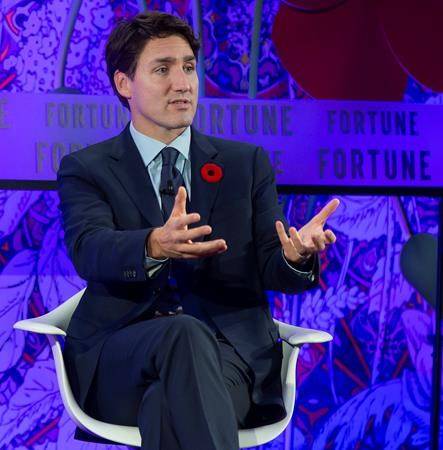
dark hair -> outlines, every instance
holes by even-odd
[[[174,35],[178,35],[184,38],[189,44],[196,59],[200,46],[199,42],[194,35],[192,28],[183,20],[170,14],[159,12],[149,12],[136,15],[135,17],[121,20],[112,31],[107,42],[105,56],[107,67],[107,73],[114,91],[124,106],[129,108],[128,100],[118,93],[114,81],[114,74],[117,69],[133,79],[136,69],[139,57],[146,44],[150,39],[157,38],[164,38]]]

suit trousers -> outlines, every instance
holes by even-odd
[[[251,406],[250,394],[252,381],[249,368],[226,339],[209,328],[206,324],[190,315],[181,314],[175,316],[154,318],[136,322],[116,332],[107,339],[100,357],[93,385],[88,395],[86,409],[95,418],[111,423],[139,427],[142,439],[142,450],[238,450],[238,428],[244,424]]]

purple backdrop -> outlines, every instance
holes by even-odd
[[[295,297],[273,293],[269,295],[275,317],[296,324],[326,330],[334,334],[334,341],[327,345],[312,345],[302,350],[298,369],[299,399],[292,424],[282,436],[262,448],[278,450],[313,449],[429,449],[433,339],[435,319],[434,306],[406,281],[400,269],[399,260],[403,246],[414,234],[427,233],[435,237],[438,230],[438,200],[430,196],[340,196],[342,206],[328,223],[338,237],[337,245],[322,257],[322,273],[320,287]],[[83,286],[66,255],[55,191],[0,190],[0,449],[68,449],[100,450],[108,447],[72,441],[74,426],[64,411],[58,394],[53,364],[44,337],[12,331],[12,324],[21,318],[37,316],[53,308]],[[71,93],[97,95],[111,95],[103,60],[104,43],[116,18],[136,13],[143,2],[130,1],[4,0],[0,7],[0,89],[8,93],[53,94]],[[255,97],[262,100],[306,100],[329,97],[317,95],[318,87],[305,85],[302,71],[297,72],[297,63],[309,63],[302,59],[291,62],[282,57],[290,71],[285,71],[278,52],[284,53],[278,39],[272,36],[272,28],[282,8],[278,1],[264,2],[258,56],[251,52],[252,27],[260,21],[252,1],[209,1],[201,2],[206,96],[223,97],[244,105],[252,78],[251,67],[258,66]],[[427,79],[417,75],[405,62],[402,66],[401,98],[405,103],[442,104],[443,98]],[[331,197],[332,195],[281,195],[281,202],[288,220],[296,226],[302,225]],[[8,166],[15,174],[25,155],[34,155],[35,148],[15,148],[15,136],[0,142],[4,174]],[[191,22],[196,18],[190,2],[154,1],[147,6],[186,16]],[[23,109],[9,118],[15,125],[36,119]],[[296,8],[335,2],[310,2],[294,0],[284,3]],[[0,132],[6,132],[8,124],[0,106]],[[439,130],[427,123],[423,140]],[[391,104],[391,108],[406,109],[411,105]],[[385,91],[380,91],[379,100],[389,100]],[[371,140],[361,139],[362,145],[370,146]],[[15,156],[6,165],[6,154]],[[419,109],[428,114],[429,109],[420,105]],[[380,146],[390,141],[381,139]],[[333,79],[324,73],[324,80]]]

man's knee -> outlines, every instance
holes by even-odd
[[[181,374],[190,369],[190,373],[197,373],[205,375],[210,374],[212,379],[218,376],[217,383],[223,384],[222,371],[222,365],[220,349],[214,334],[209,327],[197,319],[191,316],[183,314],[168,318],[163,320],[168,320],[169,325],[167,331],[163,336],[162,349],[157,360],[157,365],[161,374],[160,377],[166,373],[168,367],[179,365]]]
[[[168,332],[168,337],[174,344],[183,343],[187,346],[191,344],[193,348],[202,346],[208,349],[217,349],[217,342],[215,336],[208,326],[201,321],[189,315],[181,314],[167,319],[171,321],[171,322]]]
[[[171,326],[172,334],[177,335],[182,335],[196,337],[206,337],[211,340],[215,340],[215,338],[208,326],[198,319],[192,316],[185,314],[180,314],[171,318]]]

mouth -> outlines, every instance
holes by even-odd
[[[191,105],[191,101],[187,99],[177,99],[169,102],[169,104],[180,106],[186,106]]]

